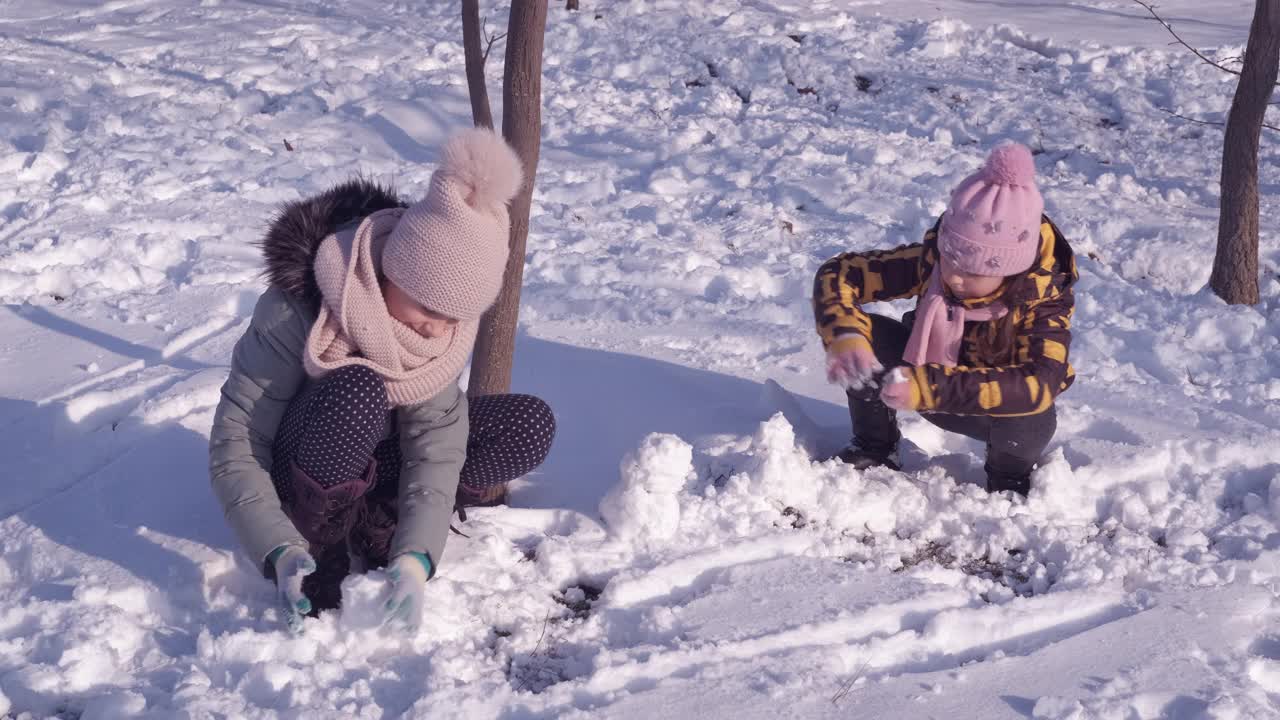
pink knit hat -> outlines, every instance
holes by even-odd
[[[1044,207],[1043,199],[1035,184],[1035,164],[1031,153],[1024,145],[1005,140],[994,148],[982,167],[959,184],[952,194],[938,237],[939,251],[961,270],[970,274],[1002,277],[1022,273],[1031,268],[1038,254],[1040,222]]]
[[[494,303],[500,290],[507,259],[510,223],[507,206],[522,183],[522,168],[514,150],[491,129],[473,128],[454,135],[443,147],[441,164],[432,176],[426,197],[406,210],[387,239],[380,265],[387,278],[425,308],[461,321],[475,320]]]

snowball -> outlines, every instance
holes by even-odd
[[[384,618],[384,605],[389,597],[390,588],[386,573],[382,571],[372,571],[365,574],[354,574],[346,578],[341,584],[342,604],[339,626],[346,631],[375,629],[381,625]]]

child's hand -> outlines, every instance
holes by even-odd
[[[421,619],[425,602],[425,585],[430,574],[430,561],[427,556],[419,553],[409,552],[395,557],[388,567],[388,574],[391,580],[391,596],[384,606],[384,625],[401,624],[413,631],[417,628]]]
[[[306,550],[292,545],[284,545],[272,552],[269,558],[273,565],[279,598],[287,626],[291,632],[298,633],[302,631],[304,616],[312,611],[312,603],[302,591],[303,578],[317,570],[316,562]]]
[[[883,403],[891,408],[898,410],[916,410],[914,386],[914,380],[909,372],[902,366],[895,368],[884,377],[880,396]]]
[[[872,384],[875,375],[883,370],[883,366],[879,363],[867,342],[861,338],[856,338],[851,345],[834,344],[828,351],[826,362],[828,381],[842,386],[849,390],[859,390]]]

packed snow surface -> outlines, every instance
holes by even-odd
[[[1229,308],[1204,290],[1215,245],[1222,130],[1172,116],[1223,121],[1236,81],[1178,48],[1140,6],[1119,0],[584,1],[576,14],[553,1],[546,39],[543,127],[514,388],[549,400],[560,432],[548,463],[514,488],[510,507],[476,510],[449,543],[421,630],[411,636],[377,627],[387,581],[380,571],[347,579],[344,611],[324,614],[295,637],[283,630],[272,587],[239,552],[207,485],[207,433],[233,347],[263,286],[256,239],[276,207],[361,172],[420,197],[446,135],[470,122],[457,3],[265,0],[0,1],[0,451],[0,718],[781,718],[1263,719],[1280,715],[1280,256],[1274,133],[1262,145],[1262,304]],[[914,242],[945,206],[948,191],[1003,137],[1031,146],[1048,211],[1073,244],[1081,269],[1071,357],[1080,375],[1059,401],[1059,432],[1026,500],[984,491],[983,448],[904,415],[904,472],[858,471],[823,459],[848,438],[841,391],[826,385],[807,296],[816,266],[838,251]],[[1176,0],[1159,7],[1189,41],[1226,64],[1242,52],[1253,2]],[[502,43],[487,64],[497,116]],[[491,28],[502,29],[508,5],[483,4]]]

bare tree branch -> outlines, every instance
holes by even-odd
[[[1206,63],[1224,72],[1236,75],[1240,75],[1241,71],[1228,68],[1209,58],[1181,38],[1173,29],[1171,24],[1165,20],[1156,12],[1154,4],[1141,0],[1132,0],[1137,4],[1145,8],[1152,17],[1156,20],[1174,37],[1176,42],[1189,50]]]
[[[1225,123],[1221,121],[1212,121],[1185,116],[1166,108],[1158,107],[1158,109],[1172,116],[1180,119],[1198,124],[1211,126],[1224,127]],[[1262,127],[1275,131],[1280,132],[1280,127],[1274,126],[1263,122]]]
[[[1174,117],[1197,124],[1221,127],[1225,126],[1225,123],[1220,121],[1212,121],[1194,118],[1180,114],[1169,109],[1168,108],[1158,107],[1158,109]]]
[[[486,61],[494,44],[499,41],[507,37],[507,33],[505,32],[493,35],[489,35],[486,25],[487,23],[487,16],[482,23],[482,32],[486,46],[483,52],[482,59]]]

